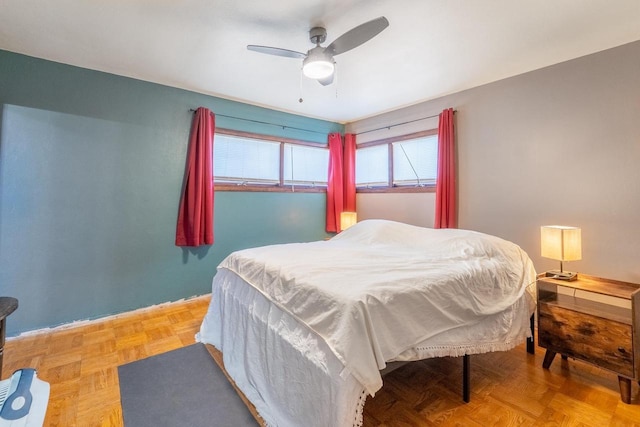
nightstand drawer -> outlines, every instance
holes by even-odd
[[[552,351],[586,361],[628,377],[634,378],[633,360],[632,326],[627,324],[595,316],[591,316],[548,303],[539,302],[539,345]]]

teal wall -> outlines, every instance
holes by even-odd
[[[258,193],[216,192],[215,197],[215,245],[194,250],[174,247],[175,225],[192,114],[187,110],[203,106],[216,113],[317,131],[305,132],[220,117],[215,122],[220,127],[326,143],[326,133],[344,130],[342,125],[289,114],[155,84],[33,58],[0,50],[0,295],[18,297],[20,307],[7,321],[7,336],[79,320],[96,318],[150,305],[208,293],[217,264],[233,250],[266,244],[317,240],[325,237],[325,193]]]

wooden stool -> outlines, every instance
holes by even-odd
[[[6,317],[15,311],[18,307],[18,299],[11,297],[0,297],[0,380],[2,377],[3,349],[5,340],[5,335]]]

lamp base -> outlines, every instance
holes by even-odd
[[[577,279],[577,273],[575,272],[570,272],[555,270],[550,270],[545,273],[545,277],[549,277],[555,279],[569,281],[573,281]]]

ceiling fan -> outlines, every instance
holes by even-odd
[[[326,40],[327,30],[322,27],[313,27],[309,32],[309,40],[317,46],[304,53],[280,48],[256,45],[248,45],[247,50],[278,56],[303,59],[303,75],[316,80],[323,85],[328,85],[333,82],[335,67],[334,56],[344,53],[359,46],[373,38],[387,27],[389,23],[385,17],[379,17],[353,28],[339,37],[326,47],[319,46]]]

